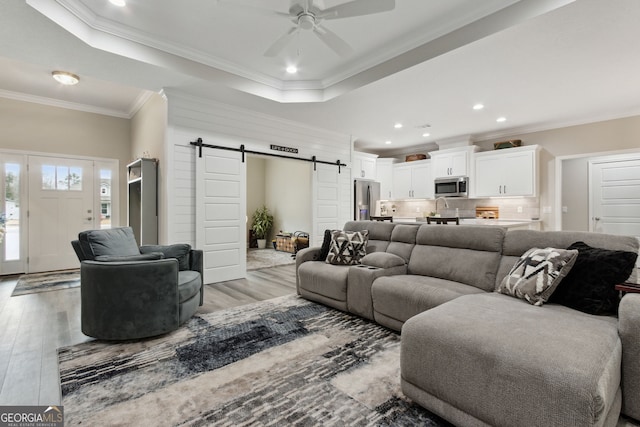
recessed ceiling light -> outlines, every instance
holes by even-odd
[[[292,65],[291,65],[286,68],[286,72],[289,74],[296,74],[298,70],[296,66]]]
[[[64,71],[53,71],[52,76],[55,80],[62,84],[67,85],[74,85],[78,83],[80,79],[78,76],[72,73]]]
[[[480,103],[476,104],[473,107],[474,110],[482,110],[484,107],[484,105]]]
[[[112,4],[119,7],[123,7],[126,6],[126,1],[124,0],[109,0]]]
[[[389,145],[393,142],[391,141],[387,140],[389,141],[385,141],[386,146],[387,145]]]
[[[423,133],[422,136],[425,137],[429,137],[430,135],[430,133]]]
[[[395,123],[394,126],[394,128],[399,129],[403,127],[404,126],[400,123]]]
[[[506,121],[506,117],[500,117],[495,120],[500,123],[501,123]]]

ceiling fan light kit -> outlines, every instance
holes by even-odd
[[[274,57],[281,53],[300,31],[312,31],[324,44],[341,57],[349,56],[353,51],[352,47],[338,35],[321,24],[323,20],[339,19],[374,14],[392,10],[395,8],[395,0],[355,0],[325,9],[320,9],[313,4],[313,0],[301,0],[294,3],[289,10],[288,15],[275,12],[279,15],[283,15],[290,19],[294,26],[278,39],[265,51],[264,56],[269,57]]]

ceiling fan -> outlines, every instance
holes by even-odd
[[[284,16],[291,20],[294,26],[277,40],[264,52],[264,56],[271,57],[277,56],[294,38],[300,31],[311,31],[332,50],[341,56],[348,56],[353,50],[350,45],[332,31],[322,25],[322,21],[374,14],[392,10],[395,8],[395,0],[353,0],[346,3],[324,9],[315,6],[313,0],[293,0],[288,14],[279,12],[278,15]]]

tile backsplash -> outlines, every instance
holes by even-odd
[[[512,199],[506,198],[502,199],[498,198],[479,199],[447,198],[446,201],[449,208],[445,207],[444,200],[439,199],[437,203],[437,212],[442,216],[455,216],[457,210],[459,217],[470,217],[472,218],[476,216],[476,207],[481,206],[497,206],[499,209],[499,219],[526,219],[539,218],[540,215],[539,198],[516,198]],[[386,215],[411,218],[428,216],[432,212],[436,213],[436,204],[434,200],[415,199],[417,200],[410,200],[379,201],[376,211],[376,215],[384,215],[384,208],[386,208]]]

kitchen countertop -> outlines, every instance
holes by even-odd
[[[518,227],[527,226],[533,224],[540,223],[540,220],[524,219],[493,219],[471,218],[460,218],[460,225],[483,225],[490,226],[488,225],[508,227]],[[400,217],[394,216],[393,219],[394,223],[426,223],[426,219],[413,217]]]

